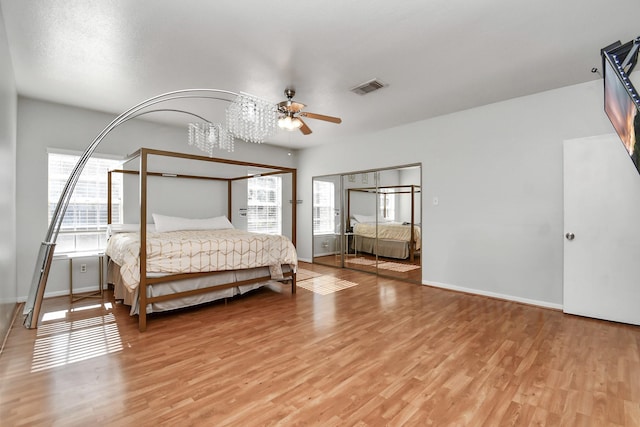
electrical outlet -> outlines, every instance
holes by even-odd
[[[81,264],[80,267],[80,272],[82,273],[86,273],[87,271],[87,264]]]

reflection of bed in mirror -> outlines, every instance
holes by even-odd
[[[421,232],[419,225],[414,225],[390,222],[389,223],[379,222],[376,227],[376,223],[364,222],[354,222],[352,219],[354,237],[352,240],[353,249],[357,252],[364,252],[384,257],[400,259],[409,259],[413,260],[416,254],[420,252]],[[413,228],[413,235],[410,233]]]
[[[350,220],[350,225],[353,229],[352,249],[357,252],[362,252],[389,258],[414,260],[416,255],[420,253],[421,247],[421,230],[420,225],[415,223],[415,194],[420,193],[420,186],[412,185],[399,185],[395,186],[354,188],[348,189],[347,207]],[[406,194],[411,196],[411,216],[409,221],[401,222],[389,221],[384,218],[385,208],[382,206],[382,215],[364,215],[351,212],[351,192],[367,193],[377,195],[401,195]]]

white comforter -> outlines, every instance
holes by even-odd
[[[186,273],[234,270],[269,266],[271,270],[272,278],[277,279],[282,277],[281,265],[288,264],[295,270],[297,266],[297,253],[291,241],[285,236],[251,233],[235,229],[214,230],[176,231],[162,233],[154,232],[147,233],[147,273]],[[119,233],[111,236],[105,253],[119,266],[124,285],[131,290],[136,289],[140,281],[139,251],[140,245],[139,233]]]

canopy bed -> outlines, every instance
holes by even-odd
[[[276,133],[278,121],[287,118],[291,119],[294,114],[283,106],[243,92],[239,93],[227,90],[207,88],[195,88],[165,92],[142,101],[122,112],[100,131],[86,148],[66,181],[54,210],[45,236],[41,243],[37,256],[29,293],[23,309],[24,327],[35,328],[37,325],[58,235],[72,195],[85,166],[98,146],[113,130],[131,120],[150,113],[177,113],[195,117],[203,123],[189,123],[189,144],[209,153],[210,158],[215,149],[234,151],[235,138],[252,143],[261,143]],[[220,101],[230,103],[224,112],[225,124],[211,122],[196,112],[195,100]],[[142,150],[140,160],[143,165],[140,169],[140,191],[144,193],[147,176],[154,175],[146,171],[147,154]],[[289,172],[293,174],[293,200],[295,200],[295,169],[283,169],[278,173]],[[295,246],[295,203],[292,207],[293,228],[292,233],[292,241]],[[187,110],[169,104],[176,102],[189,102]],[[145,227],[140,227],[141,241],[145,242]],[[144,248],[141,252],[141,266],[146,263]],[[146,325],[143,314],[140,326],[142,331]],[[243,163],[217,159],[220,163]],[[339,120],[340,119],[320,116],[315,118]],[[141,274],[143,283],[147,276]],[[140,211],[144,212],[145,208],[143,203]],[[146,222],[143,215],[140,222]],[[244,166],[253,166],[250,162]]]
[[[257,287],[290,281],[292,294],[296,292],[296,279],[297,255],[295,250],[296,232],[296,203],[291,204],[292,231],[290,239],[284,236],[250,233],[236,229],[227,218],[232,218],[232,183],[251,178],[246,169],[260,170],[260,175],[291,174],[292,194],[296,194],[296,169],[142,148],[129,157],[128,162],[138,159],[137,168],[109,171],[108,212],[108,223],[111,224],[112,197],[111,192],[111,173],[138,174],[140,201],[139,225],[112,225],[106,254],[109,258],[108,269],[108,283],[113,284],[116,297],[131,306],[131,315],[138,315],[140,332],[146,330],[147,314],[189,306],[242,294]],[[227,216],[204,219],[189,219],[153,214],[154,224],[148,224],[148,178],[157,176],[184,179],[213,180],[227,182]],[[150,156],[241,166],[242,173],[225,166],[224,176],[166,173],[149,170],[148,161]]]

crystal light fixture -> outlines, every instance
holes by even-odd
[[[277,106],[274,104],[254,96],[241,92],[226,110],[226,127],[231,134],[248,142],[261,143],[267,138],[274,135],[277,129],[276,125],[278,118]]]
[[[205,123],[190,123],[188,127],[188,141],[189,145],[193,145],[205,152],[208,153],[209,157],[213,157],[213,153],[214,149],[225,150],[229,152],[234,152],[234,137],[227,130],[223,128],[221,124]]]

